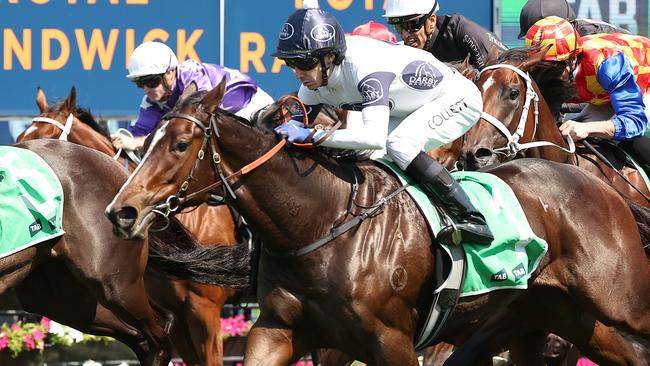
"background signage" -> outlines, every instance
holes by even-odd
[[[0,115],[34,115],[37,111],[34,103],[37,86],[41,85],[49,98],[65,98],[73,84],[78,89],[78,105],[89,108],[96,116],[131,116],[135,114],[143,93],[125,78],[128,58],[133,49],[144,40],[162,40],[178,53],[179,59],[194,58],[204,62],[221,63],[249,74],[265,89],[275,97],[297,89],[299,85],[288,68],[268,55],[276,48],[280,27],[291,13],[303,5],[300,0],[28,0],[0,0],[1,57],[0,82],[5,91],[0,99]],[[372,20],[381,23],[385,0],[320,0],[321,6],[335,16],[348,33],[357,25]],[[440,14],[459,12],[487,28],[491,28],[492,3],[488,1],[442,1]]]

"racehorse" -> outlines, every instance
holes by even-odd
[[[133,348],[142,365],[167,365],[171,356],[166,328],[170,326],[171,319],[164,319],[162,327],[146,296],[143,278],[144,269],[147,262],[148,244],[147,240],[133,241],[120,240],[113,235],[110,223],[98,219],[97,215],[126,180],[127,172],[119,167],[114,161],[95,151],[73,144],[52,140],[41,140],[14,145],[35,152],[50,165],[61,183],[64,192],[63,225],[66,234],[30,247],[0,259],[0,293],[14,286],[29,293],[29,298],[42,301],[33,303],[35,309],[45,308],[42,314],[84,331],[90,329],[96,334],[113,335],[112,329],[118,329],[122,334],[121,340]],[[144,338],[147,344],[138,344]]]
[[[218,108],[224,93],[224,81],[211,91],[183,98],[158,126],[141,164],[104,212],[113,223],[116,235],[133,240],[145,236],[155,209],[199,204],[214,191],[226,197],[227,202],[241,212],[264,243],[259,262],[257,293],[262,313],[249,334],[245,360],[246,365],[285,365],[316,347],[337,348],[358,360],[376,365],[419,365],[413,348],[414,334],[433,294],[434,239],[411,197],[403,193],[388,196],[399,188],[398,181],[375,161],[352,162],[328,158],[317,150],[284,149],[270,127],[258,128],[232,114]],[[635,217],[625,201],[611,187],[575,166],[536,159],[520,159],[487,170],[507,183],[518,198],[534,232],[548,243],[549,250],[532,276],[527,290],[503,290],[461,298],[440,340],[461,346],[447,362],[451,365],[476,365],[516,337],[536,331],[553,331],[578,345],[593,361],[618,365],[641,364],[632,346],[611,327],[650,339],[650,270]],[[621,280],[612,286],[612,275]],[[184,184],[191,171],[194,179]],[[213,266],[203,261],[206,271]],[[208,153],[209,159],[196,159]]]
[[[530,157],[539,158],[577,165],[587,170],[609,184],[625,197],[650,208],[650,203],[639,192],[592,152],[579,145],[575,154],[570,148],[569,142],[562,137],[546,100],[541,95],[556,99],[561,99],[565,90],[570,87],[566,83],[559,81],[554,73],[539,65],[545,53],[544,50],[530,49],[511,49],[501,54],[497,63],[496,55],[490,54],[488,65],[481,73],[476,83],[483,95],[484,111],[481,120],[464,135],[464,142],[460,151],[460,164],[467,170],[474,170],[485,166],[519,157]],[[607,146],[603,146],[602,152],[631,183],[647,196],[650,196],[650,191],[646,185],[641,174],[635,169],[621,163]],[[541,93],[536,81],[530,75],[537,66],[540,81],[554,89]]]
[[[217,366],[222,364],[223,349],[220,322],[221,309],[226,300],[234,295],[234,290],[218,286],[201,284],[178,280],[171,280],[149,269],[145,273],[145,282],[148,296],[158,306],[168,310],[175,316],[175,321],[171,330],[171,339],[186,364],[191,365]],[[108,136],[108,132],[97,123],[89,111],[76,106],[76,92],[74,86],[65,100],[49,109],[44,92],[38,87],[36,103],[41,113],[18,138],[18,142],[41,138],[62,138],[68,141],[94,149],[111,156],[116,156],[116,152]],[[207,245],[214,243],[235,245],[238,241],[233,218],[228,207],[224,205],[215,207],[202,205],[190,212],[178,214],[177,218],[194,235],[198,242]],[[21,286],[18,290],[21,300],[28,308],[41,313],[48,310],[40,308],[51,301],[43,301],[44,292],[31,287]],[[114,316],[103,309],[98,309],[99,316],[91,321],[95,323],[105,323]],[[125,153],[119,156],[121,166],[126,166],[133,170],[135,165],[132,159],[125,162]],[[118,333],[112,335],[119,339],[123,337],[119,321],[115,329]],[[49,296],[62,296],[64,289],[58,289]],[[34,286],[38,287],[40,280],[33,280]],[[43,274],[38,277],[44,278],[53,274]],[[108,319],[100,318],[105,314]]]

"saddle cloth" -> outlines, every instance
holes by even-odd
[[[460,296],[471,296],[499,289],[526,289],[531,274],[537,267],[541,259],[548,249],[547,243],[534,234],[514,193],[501,179],[489,173],[473,172],[456,172],[451,173],[467,193],[475,207],[484,215],[495,239],[489,246],[466,243],[461,244],[466,254],[467,270]],[[427,196],[417,185],[413,184],[406,189],[415,201],[428,222],[431,232],[438,234],[442,226],[440,215]],[[382,159],[377,161],[392,169],[403,184],[412,180],[394,164]]]
[[[65,233],[62,227],[63,199],[63,189],[56,175],[47,163],[38,155],[28,150],[9,146],[0,146],[0,258],[8,256],[26,248],[59,236]]]

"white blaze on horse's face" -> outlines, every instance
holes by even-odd
[[[482,86],[482,90],[484,93],[488,91],[495,83],[495,81],[493,77],[492,76],[488,76],[490,77],[484,82]]]
[[[142,159],[140,163],[136,168],[130,175],[125,183],[120,189],[118,194],[122,193],[122,190],[128,185],[129,185],[134,177],[144,165],[154,148],[162,139],[165,136],[166,130],[170,121],[169,120],[165,120],[160,128],[156,131],[154,136],[147,151]],[[110,204],[113,205],[113,202]]]

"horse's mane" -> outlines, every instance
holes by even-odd
[[[544,99],[554,115],[559,114],[562,103],[576,95],[576,90],[571,81],[562,79],[562,75],[569,61],[560,62],[540,61],[531,72],[531,76],[539,88]],[[510,49],[502,53],[499,58],[499,62],[514,61],[521,63],[527,60],[531,54],[539,51],[540,47],[530,47],[526,48],[518,48]]]
[[[80,121],[87,125],[95,131],[99,133],[105,137],[110,140],[110,135],[107,129],[99,124],[94,118],[89,109],[84,108],[80,107],[76,107],[74,114]],[[62,106],[64,102],[57,102],[49,111],[58,111]]]

